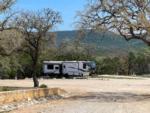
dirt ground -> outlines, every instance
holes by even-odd
[[[53,100],[41,105],[40,104],[26,107],[17,109],[17,110],[12,111],[9,113],[150,113],[150,79],[146,78],[138,79],[110,79],[106,78],[108,79],[92,79],[84,80],[86,79],[81,80],[77,79],[78,80],[55,80],[57,79],[49,80],[40,80],[40,84],[45,84],[49,86],[50,87],[58,87],[64,89],[68,92],[69,96],[63,99],[57,100]],[[0,86],[13,86],[30,87],[33,85],[32,80],[18,80],[20,81],[12,80],[7,80],[3,81],[0,81]]]

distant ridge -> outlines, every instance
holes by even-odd
[[[112,55],[121,55],[126,54],[131,51],[133,51],[131,52],[137,51],[145,47],[147,47],[142,41],[138,40],[134,40],[134,39],[127,42],[125,39],[120,36],[110,32],[105,32],[95,33],[91,32],[93,33],[89,33],[84,36],[86,37],[83,37],[82,43],[90,44],[95,45],[97,53],[97,54]],[[62,41],[65,40],[73,41],[75,38],[78,32],[79,31],[74,30],[72,31],[58,31],[56,32],[57,36],[56,41],[58,45],[61,44]]]

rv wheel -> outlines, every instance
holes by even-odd
[[[68,76],[70,75],[66,74],[63,76],[67,79],[70,77]]]

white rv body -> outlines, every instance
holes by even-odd
[[[59,74],[60,72],[59,73],[59,68],[62,63],[62,61],[44,61],[43,64],[44,62],[43,69],[44,74]]]
[[[44,66],[43,64],[43,69],[44,75],[55,76],[53,75],[69,76],[80,77],[89,76],[90,74],[90,66],[87,64],[91,61],[45,61],[43,62]]]
[[[65,61],[67,62],[63,62],[63,67],[66,67],[63,69],[63,73],[65,74],[77,76],[86,76],[87,75],[88,77],[89,73],[90,75],[89,68],[85,63],[87,62],[83,61],[73,61],[75,62],[71,61]],[[85,65],[87,66],[84,66]]]

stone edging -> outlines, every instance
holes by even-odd
[[[9,103],[18,102],[25,101],[29,101],[33,99],[37,99],[39,98],[53,96],[53,95],[64,96],[67,92],[65,90],[58,88],[39,88],[35,89],[23,90],[12,91],[4,92],[0,92],[0,105],[3,105]]]

